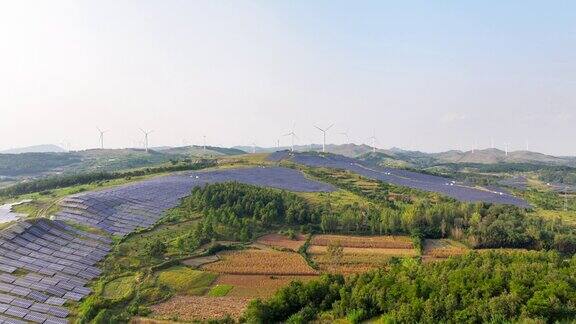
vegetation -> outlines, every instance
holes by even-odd
[[[183,266],[178,266],[158,272],[158,280],[160,284],[168,286],[175,292],[181,294],[198,295],[202,295],[207,292],[210,285],[216,278],[216,274],[196,270]]]
[[[319,229],[325,233],[374,234],[387,235],[412,235],[415,248],[422,251],[424,238],[451,238],[464,243],[474,248],[520,248],[540,250],[556,249],[567,254],[571,249],[562,248],[556,242],[561,238],[570,237],[569,242],[576,236],[576,228],[564,222],[560,219],[548,220],[539,217],[536,213],[512,206],[494,205],[482,203],[464,203],[432,193],[422,192],[363,178],[345,171],[322,169],[308,170],[316,177],[368,199],[372,203],[363,205],[356,203],[337,207],[326,203],[319,206],[316,213],[320,215]]]
[[[211,167],[215,165],[214,161],[208,160],[191,163],[179,163],[157,167],[111,173],[107,172],[84,173],[78,174],[51,177],[20,183],[0,190],[0,196],[11,197],[36,192],[41,192],[50,190],[78,185],[85,184],[114,179],[135,177],[168,172],[191,170],[197,170]]]
[[[311,321],[319,315],[333,319],[346,318],[353,323],[377,317],[384,323],[493,322],[524,321],[540,321],[551,322],[576,319],[576,284],[572,275],[576,270],[576,258],[565,260],[556,253],[544,252],[518,252],[504,253],[490,252],[486,253],[473,253],[436,263],[420,264],[410,259],[392,263],[387,270],[379,270],[345,278],[340,275],[324,275],[318,280],[306,283],[294,282],[267,301],[254,300],[244,315],[244,320],[251,323],[268,323],[285,321],[292,323]]]
[[[208,296],[213,297],[222,297],[227,295],[233,288],[233,286],[231,285],[217,285],[213,287],[212,288],[208,293]]]
[[[38,174],[50,171],[57,168],[81,162],[81,157],[73,154],[61,153],[23,153],[21,154],[0,154],[0,175],[5,176],[18,176],[28,174]]]
[[[176,244],[181,251],[193,251],[203,244],[207,243],[214,239],[242,241],[250,241],[270,230],[270,226],[286,224],[290,225],[305,224],[313,221],[313,215],[306,201],[292,193],[237,183],[210,184],[204,187],[197,187],[193,190],[191,195],[182,201],[181,210],[191,213],[195,212],[204,215],[201,221],[190,231],[184,235],[177,237]]]

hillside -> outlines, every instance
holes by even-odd
[[[165,163],[176,160],[188,159],[198,157],[216,157],[220,156],[244,154],[245,152],[235,149],[208,147],[205,153],[201,147],[196,147],[168,148],[160,151],[152,150],[146,151],[142,149],[93,149],[62,153],[31,153],[9,154],[0,154],[0,177],[35,178],[50,175],[72,173],[102,171],[115,171],[150,166]]]
[[[49,144],[45,144],[43,145],[37,145],[25,147],[18,148],[14,148],[0,151],[0,154],[11,154],[34,153],[61,153],[67,151],[57,145]]]
[[[236,148],[227,148],[210,146],[206,146],[205,151],[203,146],[193,145],[194,146],[171,147],[164,148],[157,151],[168,154],[190,155],[199,157],[206,156],[220,156],[237,155],[246,154],[247,151]]]

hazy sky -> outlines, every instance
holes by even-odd
[[[108,148],[140,145],[139,127],[156,131],[150,137],[151,146],[199,143],[204,133],[211,145],[273,145],[278,137],[285,146],[290,140],[283,136],[295,122],[300,144],[321,141],[321,135],[312,125],[324,127],[334,122],[334,130],[328,137],[329,142],[342,143],[346,138],[337,133],[348,130],[352,141],[362,144],[376,130],[380,148],[397,147],[433,151],[489,146],[491,137],[500,148],[508,141],[512,149],[523,149],[527,140],[531,149],[548,153],[576,155],[576,1],[500,1],[235,1],[121,1],[37,1],[15,0],[0,3],[0,149],[44,143],[70,142],[75,150],[98,146],[97,126],[110,131],[104,136]]]

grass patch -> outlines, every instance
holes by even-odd
[[[132,293],[135,280],[134,276],[127,276],[125,277],[121,277],[111,281],[106,284],[102,292],[102,296],[107,299],[117,300],[127,298]]]
[[[181,294],[196,295],[203,295],[208,291],[209,287],[216,278],[218,274],[195,270],[185,266],[177,266],[160,272],[159,271],[158,278],[159,283],[167,285],[177,293]]]
[[[213,297],[222,297],[227,295],[233,288],[233,286],[232,285],[228,285],[224,284],[222,285],[217,285],[211,288],[212,289],[208,292],[208,296]]]

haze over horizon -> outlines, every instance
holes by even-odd
[[[335,125],[328,138],[328,143],[346,143],[346,137],[338,133],[348,131],[352,142],[365,144],[375,128],[380,148],[397,147],[428,152],[491,147],[491,139],[500,150],[507,141],[511,150],[523,150],[528,140],[530,150],[555,155],[576,155],[576,18],[576,3],[571,1],[518,1],[469,3],[416,1],[347,3],[338,1],[296,2],[242,1],[125,1],[78,2],[14,1],[0,4],[0,34],[4,48],[0,53],[0,150],[38,144],[69,142],[74,150],[99,147],[98,127],[109,131],[105,136],[106,148],[137,147],[142,138],[139,128],[151,129],[150,146],[181,146],[188,143],[201,144],[205,134],[209,145],[230,146],[255,144],[271,148],[279,138],[282,146],[289,146],[289,138],[284,136],[295,122],[300,144],[321,143],[321,133],[312,126]]]

